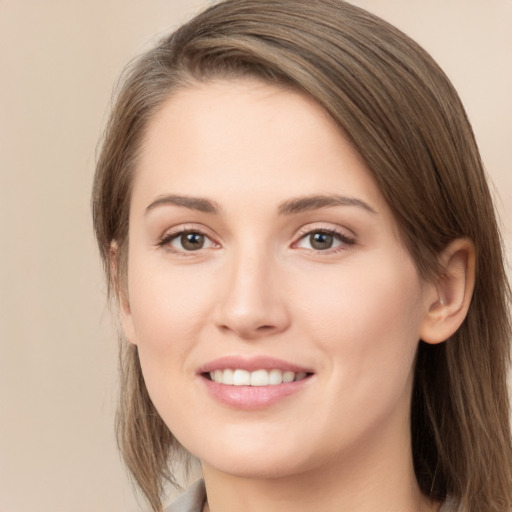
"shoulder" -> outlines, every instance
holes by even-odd
[[[204,483],[202,479],[197,481],[184,493],[177,498],[170,506],[166,508],[164,512],[201,512],[203,508],[206,497],[206,493]]]

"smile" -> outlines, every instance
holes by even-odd
[[[248,411],[260,410],[269,407],[283,400],[289,400],[292,395],[300,394],[315,382],[315,373],[312,368],[295,364],[289,361],[266,356],[252,356],[228,355],[211,361],[199,367],[196,373],[202,386],[215,401],[231,408]]]
[[[233,386],[274,386],[298,381],[306,378],[308,374],[304,372],[283,371],[279,369],[273,369],[269,370],[261,369],[250,371],[242,369],[219,369],[210,372],[209,376],[212,381],[221,384]]]

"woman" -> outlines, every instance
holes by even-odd
[[[511,454],[506,377],[510,337],[509,294],[494,211],[472,131],[456,92],[433,60],[404,34],[367,12],[338,0],[227,0],[206,10],[140,58],[129,71],[110,118],[98,163],[93,194],[94,224],[109,283],[118,300],[123,333],[118,437],[124,460],[155,511],[162,510],[163,483],[173,480],[173,463],[187,451],[200,459],[204,480],[170,510],[351,510],[504,512],[511,510]]]

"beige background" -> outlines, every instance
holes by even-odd
[[[105,290],[90,223],[89,196],[95,158],[95,145],[105,121],[112,87],[124,63],[169,29],[209,2],[194,0],[0,0],[0,512],[134,512],[139,509],[117,454],[112,429],[116,387],[116,342],[105,298]],[[423,44],[447,71],[465,102],[488,170],[501,197],[498,202],[510,259],[512,243],[512,70],[512,0],[446,0],[410,1],[354,0],[397,25]]]

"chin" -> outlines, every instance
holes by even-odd
[[[238,478],[267,479],[281,478],[305,472],[313,468],[315,463],[307,458],[300,449],[300,444],[294,443],[294,446],[279,442],[270,443],[266,442],[262,445],[257,443],[249,444],[239,444],[230,442],[228,446],[218,441],[215,449],[210,448],[203,450],[197,450],[195,454],[201,462],[221,472]]]
[[[205,463],[223,473],[228,474],[234,477],[248,479],[275,479],[290,476],[307,470],[299,465],[292,465],[289,461],[276,461],[273,456],[266,457],[261,457],[256,460],[234,460],[234,456],[229,459],[225,458],[222,460],[204,460]]]

